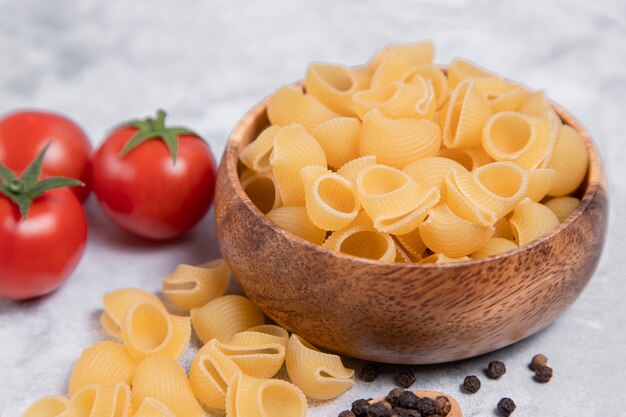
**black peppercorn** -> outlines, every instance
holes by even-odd
[[[409,388],[416,380],[415,375],[412,371],[408,370],[403,370],[405,371],[400,371],[395,377],[395,382],[400,386],[405,388]]]
[[[390,404],[385,401],[380,401],[370,405],[367,416],[370,417],[389,417],[390,412],[392,408]]]
[[[407,417],[422,417],[422,415],[416,410],[407,410]]]
[[[541,354],[538,354],[533,357],[529,366],[531,370],[536,371],[543,367],[547,365],[548,361],[548,359],[545,355]]]
[[[446,396],[437,396],[435,400],[436,406],[436,412],[443,417],[447,416],[451,410],[451,404],[449,400]]]
[[[390,412],[389,417],[409,417],[409,415],[406,409],[395,407],[397,408],[393,408]]]
[[[491,379],[498,379],[503,376],[506,372],[506,367],[504,363],[499,361],[493,361],[488,364],[488,366],[486,372],[487,377]]]
[[[509,416],[513,413],[516,408],[516,406],[513,400],[509,398],[505,397],[500,400],[497,405],[497,410],[500,415],[504,417],[508,417]]]
[[[422,416],[426,417],[434,416],[432,415],[436,414],[437,409],[435,400],[428,398],[418,398],[417,410]]]
[[[479,378],[474,375],[471,375],[464,378],[463,387],[467,392],[474,394],[472,393],[475,393],[480,389],[481,385]]]
[[[419,398],[411,391],[403,391],[403,393],[399,396],[397,404],[400,407],[406,409],[417,409],[418,402]]]
[[[349,410],[344,410],[346,411],[342,411],[338,416],[339,417],[356,417],[354,413],[353,412]]]
[[[359,375],[360,379],[365,382],[371,382],[378,378],[379,374],[380,374],[378,366],[372,363],[370,363],[361,368]]]
[[[355,414],[356,417],[367,417],[368,410],[370,405],[368,401],[369,400],[362,399],[358,399],[352,403],[351,411]]]
[[[542,383],[546,383],[550,381],[553,376],[553,372],[552,368],[546,365],[535,371],[535,376],[534,378],[536,382]]]
[[[404,391],[402,388],[393,388],[388,394],[385,399],[388,402],[394,407],[398,407],[398,400]]]

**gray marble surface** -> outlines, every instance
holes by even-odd
[[[482,0],[420,1],[304,1],[78,0],[0,0],[0,113],[19,107],[41,107],[66,113],[81,123],[97,146],[107,128],[130,117],[150,114],[160,106],[170,111],[171,120],[191,127],[205,135],[217,154],[221,153],[229,131],[247,109],[282,83],[301,78],[308,62],[316,59],[351,64],[363,63],[373,50],[389,42],[432,38],[438,43],[438,62],[445,63],[455,56],[464,56],[536,88],[547,88],[550,96],[579,118],[595,138],[605,161],[610,185],[611,211],[610,230],[604,255],[594,279],[574,306],[546,330],[516,345],[476,359],[436,366],[415,367],[418,387],[447,391],[459,400],[466,416],[492,416],[498,399],[510,395],[519,406],[514,416],[573,416],[625,417],[626,410],[626,317],[626,255],[626,171],[623,122],[626,111],[626,1],[525,1]],[[166,244],[148,244],[116,230],[91,200],[86,207],[91,220],[88,250],[70,281],[52,296],[26,303],[0,302],[0,416],[19,416],[28,404],[43,395],[63,393],[72,364],[84,348],[105,336],[96,322],[103,293],[126,285],[157,291],[162,277],[181,262],[198,263],[218,255],[210,215],[184,239]],[[358,397],[378,397],[391,388],[395,367],[383,367],[383,377],[371,384],[358,383],[352,391],[331,402],[311,404],[309,416],[334,416]],[[506,361],[509,371],[501,381],[485,381],[480,392],[472,396],[460,393],[459,385],[466,374],[479,373],[493,358]],[[549,355],[556,376],[547,386],[534,383],[525,364],[538,351]],[[192,348],[184,355],[187,364],[194,353]],[[347,360],[348,365],[360,367],[359,361]]]

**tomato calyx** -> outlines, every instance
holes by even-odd
[[[69,186],[84,186],[84,183],[75,179],[63,177],[51,177],[39,180],[41,170],[44,157],[50,145],[49,142],[38,155],[35,160],[30,163],[19,178],[9,169],[4,165],[0,163],[0,194],[5,196],[18,206],[22,219],[26,219],[31,203],[45,192],[57,188]]]
[[[156,119],[150,118],[143,120],[135,120],[125,123],[124,126],[129,126],[137,128],[137,131],[131,138],[120,153],[119,157],[122,158],[131,151],[141,144],[152,139],[160,139],[165,143],[173,159],[173,164],[176,163],[178,148],[178,136],[185,134],[199,136],[188,128],[182,127],[165,127],[166,112],[162,110],[158,110]]]

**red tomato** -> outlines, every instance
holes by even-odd
[[[59,176],[77,179],[85,183],[86,187],[72,187],[72,191],[82,203],[87,198],[90,192],[90,157],[92,149],[90,142],[79,126],[64,116],[42,111],[20,111],[7,116],[0,121],[0,162],[19,175],[49,142],[52,142],[43,164],[42,177]]]
[[[198,137],[182,128],[170,128],[169,133],[177,145],[177,151],[161,137],[151,136],[150,132],[164,134],[164,116],[164,112],[160,117],[161,127],[154,130],[150,127],[156,121],[135,122],[133,126],[120,127],[107,137],[95,154],[93,160],[93,189],[104,212],[120,227],[142,237],[158,240],[174,238],[186,232],[199,222],[209,209],[213,199],[215,182],[215,163],[208,144]],[[131,150],[126,149],[130,140],[141,132],[145,133],[143,140]],[[176,154],[175,162],[172,154]]]
[[[23,220],[17,206],[6,197],[0,194],[0,297],[15,299],[25,299],[44,295],[58,288],[74,270],[82,256],[87,241],[87,220],[82,206],[69,189],[55,189],[46,192],[32,202],[27,217]]]

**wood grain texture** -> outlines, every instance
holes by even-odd
[[[252,203],[243,191],[238,178],[238,152],[268,124],[265,100],[253,108],[239,123],[230,136],[219,171],[217,186],[215,219],[219,246],[237,281],[245,293],[274,321],[316,345],[348,356],[387,363],[418,364],[440,363],[472,357],[510,345],[546,327],[575,301],[594,273],[604,245],[607,223],[607,188],[599,155],[589,135],[573,117],[555,104],[555,108],[562,119],[582,133],[589,151],[590,161],[587,177],[579,192],[582,202],[572,215],[549,234],[519,249],[500,255],[470,262],[432,265],[383,263],[332,252],[283,231],[269,221]]]

